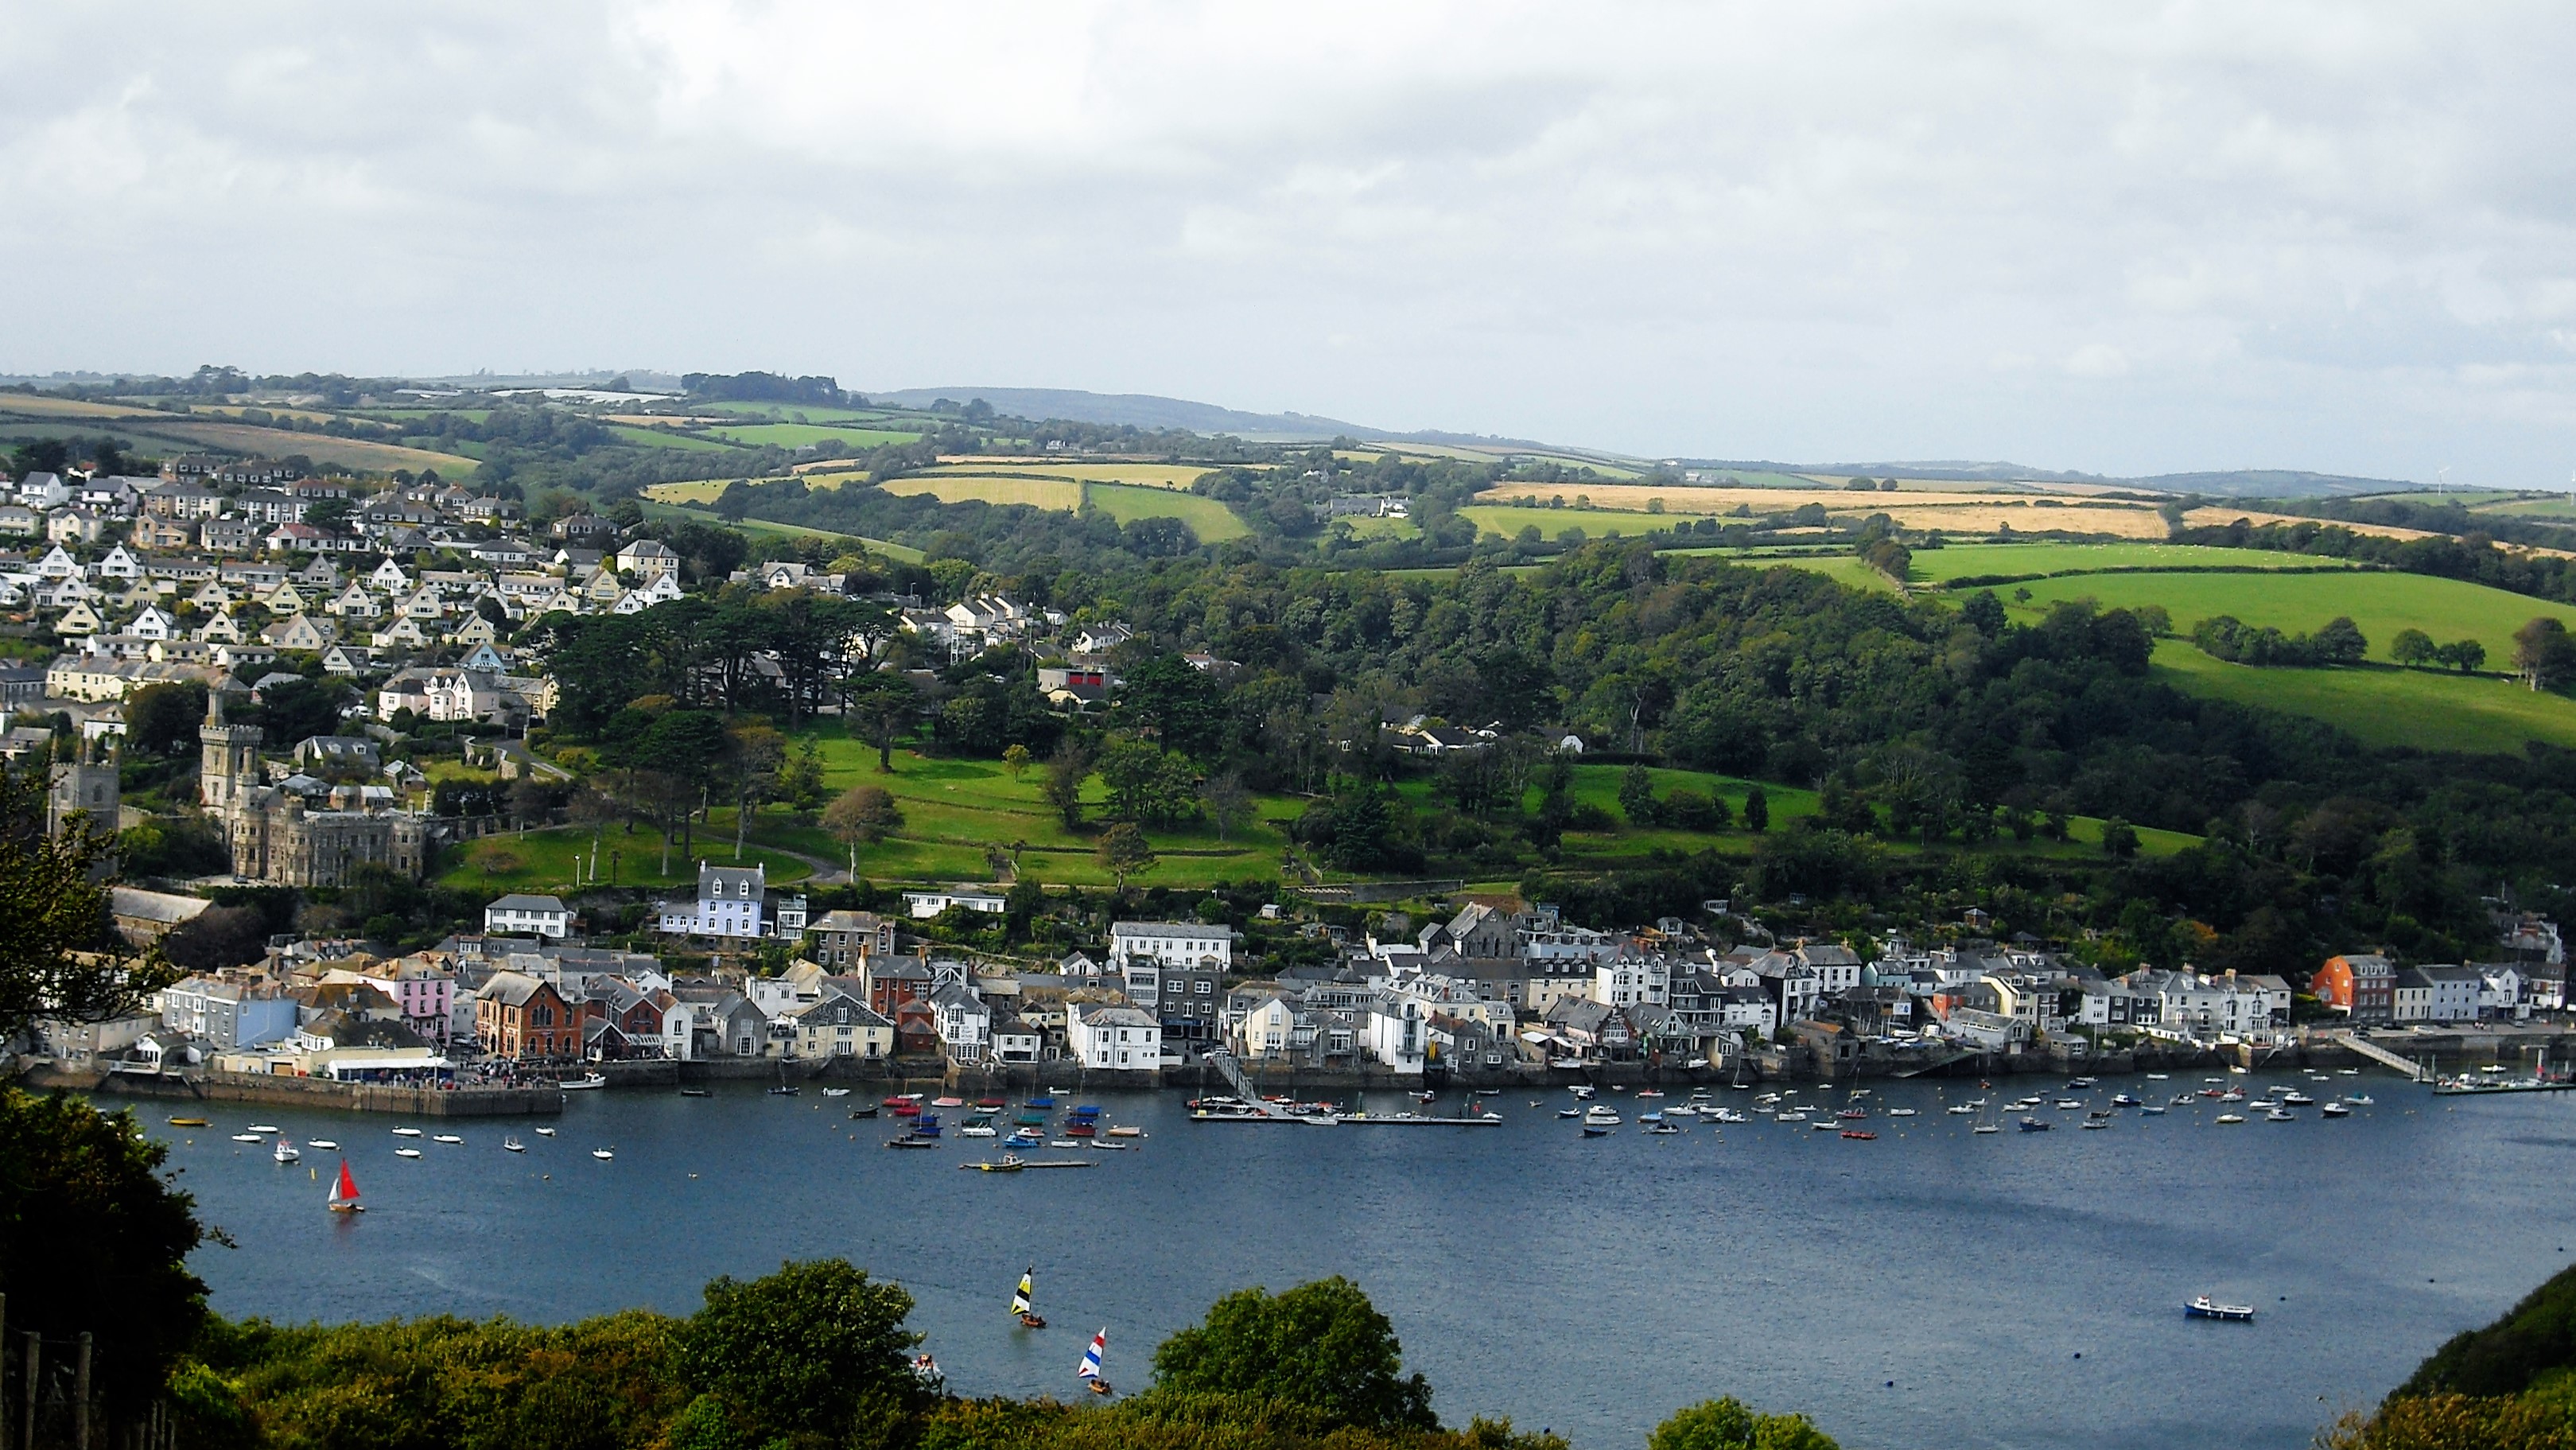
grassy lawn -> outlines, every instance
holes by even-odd
[[[2157,675],[2183,690],[2328,720],[2370,744],[2491,753],[2520,753],[2528,739],[2576,747],[2576,701],[2559,695],[2532,692],[2515,681],[2386,667],[2351,669],[2288,669],[2251,667],[2215,660],[2183,640],[2159,641],[2154,658]]]
[[[828,531],[755,519],[728,522],[703,509],[681,507],[666,503],[645,503],[640,506],[648,518],[678,518],[732,528],[754,539],[811,537],[837,539],[855,538],[873,551],[908,562],[919,562],[922,552],[903,545]]]
[[[2263,569],[2350,567],[2343,561],[2263,550],[2152,543],[2085,544],[2064,543],[1960,544],[1914,552],[1911,582],[1944,582],[1961,577],[2057,573],[2062,571],[2177,567],[2247,567]]]
[[[457,478],[473,474],[481,466],[474,459],[455,454],[367,441],[335,438],[326,434],[299,432],[289,433],[254,425],[151,414],[147,425],[138,419],[137,430],[180,439],[231,452],[276,457],[301,453],[318,463],[336,463],[360,472],[387,473],[401,468],[414,472],[435,468],[443,477]]]
[[[513,892],[561,894],[571,891],[577,878],[576,858],[585,872],[594,839],[588,827],[563,827],[530,832],[486,837],[454,850],[438,884],[456,890],[497,896]],[[681,852],[676,837],[670,847],[671,873],[661,874],[662,838],[647,827],[628,835],[621,824],[612,824],[597,838],[602,884],[654,887],[694,886],[697,873],[695,861]],[[813,869],[795,857],[756,847],[747,849],[742,864],[765,865],[771,884],[784,884],[809,878]],[[724,830],[699,829],[692,844],[695,855],[723,865],[734,864],[730,824]],[[612,881],[611,851],[617,853]]]
[[[1381,539],[1407,539],[1420,537],[1420,528],[1408,518],[1376,517],[1349,517],[1334,522],[1347,526],[1354,538],[1366,540]]]
[[[2576,609],[2467,582],[2394,572],[2364,572],[2353,575],[2153,574],[2080,576],[2029,582],[2033,607],[2089,595],[2107,607],[2159,604],[2169,610],[2176,632],[2187,633],[2197,621],[2222,614],[2294,634],[2311,632],[2337,616],[2350,616],[2368,638],[2370,659],[2385,660],[2390,639],[2403,627],[2421,628],[2439,643],[2473,637],[2485,647],[2490,664],[2500,666],[2511,660],[2514,631],[2536,615],[2550,614],[2576,625]]]
[[[897,797],[906,825],[893,839],[859,849],[858,872],[873,879],[921,881],[990,880],[994,873],[983,857],[984,845],[1025,842],[1020,859],[1024,875],[1053,884],[1111,885],[1113,877],[1095,859],[1096,837],[1068,832],[1040,795],[1044,769],[1033,764],[1017,779],[998,761],[925,758],[897,749],[891,776],[877,773],[875,747],[843,736],[822,734],[827,786],[836,793],[859,784],[881,784]],[[1303,811],[1304,801],[1286,797],[1259,797],[1259,819],[1237,828],[1231,841],[1219,841],[1209,825],[1151,832],[1159,864],[1131,880],[1140,884],[1183,885],[1275,877],[1285,838],[1278,825]],[[754,838],[846,862],[847,847],[817,827],[795,827],[770,810],[754,825]],[[1095,777],[1085,796],[1095,822],[1106,793]]]

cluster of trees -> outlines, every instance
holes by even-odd
[[[2424,630],[2410,627],[2397,631],[2390,639],[2390,656],[2397,664],[2413,667],[2435,666],[2472,674],[2484,664],[2487,651],[2479,641],[2470,639],[2438,644]]]
[[[2358,664],[2367,656],[2367,639],[2350,617],[2336,617],[2312,634],[2289,636],[2274,626],[2250,626],[2232,616],[2221,615],[2195,623],[2190,635],[2191,643],[2217,659],[2257,666],[2294,666],[2305,667]]]

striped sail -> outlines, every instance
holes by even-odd
[[[1101,1379],[1102,1367],[1102,1358],[1105,1351],[1105,1326],[1094,1337],[1084,1355],[1077,1373],[1078,1378],[1092,1380]]]
[[[1033,1265],[1030,1270],[1025,1271],[1019,1282],[1012,1301],[1012,1313],[1017,1314],[1027,1314],[1033,1310]]]

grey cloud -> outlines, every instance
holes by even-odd
[[[1243,406],[1730,456],[2001,456],[2115,472],[2258,464],[2547,484],[2565,476],[2576,259],[2566,70],[2576,25],[2544,4],[2436,12],[2394,5],[2160,6],[1278,6],[484,5],[367,13],[281,2],[243,7],[29,7],[0,19],[15,119],[0,131],[0,267],[14,300],[0,368],[249,366],[408,370],[594,364],[821,369],[876,386],[963,379],[1183,394]]]

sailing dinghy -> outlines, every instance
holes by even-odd
[[[1104,1326],[1094,1337],[1084,1354],[1076,1376],[1085,1381],[1092,1392],[1105,1396],[1112,1393],[1112,1388],[1102,1375],[1102,1363],[1105,1352],[1106,1331]]]
[[[1047,1322],[1033,1311],[1033,1264],[1024,1273],[1018,1284],[1012,1300],[1012,1310],[1023,1327],[1034,1329],[1044,1328]]]
[[[359,1192],[346,1159],[341,1162],[338,1175],[326,1205],[329,1211],[353,1214],[363,1212],[365,1207],[359,1202]]]

